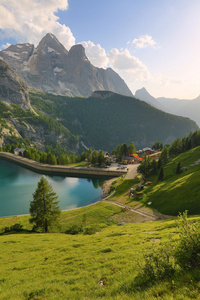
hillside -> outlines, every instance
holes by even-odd
[[[128,145],[132,140],[137,148],[153,145],[156,140],[158,140],[165,144],[170,143],[176,138],[185,136],[198,129],[196,123],[187,118],[179,117],[169,114],[163,112],[154,108],[146,103],[132,97],[127,97],[109,92],[95,92],[90,98],[73,98],[50,95],[50,94],[32,92],[30,95],[31,103],[36,110],[43,112],[54,118],[59,120],[65,127],[69,129],[72,134],[78,135],[81,141],[89,148],[102,149],[108,151],[115,149],[117,145],[126,142]]]
[[[57,233],[41,234],[31,233],[27,231],[20,233],[9,233],[1,235],[0,240],[1,251],[0,278],[0,298],[9,300],[34,299],[97,299],[101,298],[108,299],[161,299],[165,300],[170,299],[197,299],[200,291],[198,269],[196,273],[181,271],[176,266],[177,274],[152,284],[137,285],[136,277],[145,263],[144,256],[160,247],[167,245],[172,250],[179,238],[176,220],[166,220],[137,224],[113,225],[106,227],[96,234],[88,235],[81,234],[75,235]],[[14,222],[24,224],[24,228],[28,227],[28,217],[5,218],[0,219],[0,227],[9,226]],[[87,212],[81,209],[76,211],[63,213],[63,220],[66,224],[70,221],[75,221],[73,214],[82,217],[86,212],[86,219],[90,217]],[[99,222],[101,216],[96,209],[93,221]],[[107,210],[111,212],[110,217],[114,212],[111,205],[106,204]]]
[[[158,175],[148,178],[153,181],[153,185],[147,188],[144,192],[145,196],[142,201],[143,204],[147,205],[148,202],[152,202],[151,207],[157,209],[159,212],[170,215],[178,215],[179,212],[183,212],[187,209],[189,214],[200,214],[199,196],[200,192],[199,177],[200,179],[200,170],[199,166],[200,160],[200,147],[195,147],[197,148],[192,149],[177,156],[169,161],[164,167],[164,178],[162,182],[158,182]],[[176,168],[179,161],[182,167],[187,169],[179,174],[176,174]]]
[[[34,143],[39,149],[44,150],[47,145],[51,146],[54,148],[59,145],[64,148],[73,151],[76,149],[78,142],[78,137],[70,133],[70,131],[61,124],[52,118],[41,114],[39,115],[35,114],[32,110],[25,110],[15,104],[8,105],[0,101],[0,146],[4,145],[13,141],[17,141],[29,144]]]

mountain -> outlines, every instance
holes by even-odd
[[[172,98],[167,98],[163,97],[155,98],[149,94],[145,88],[136,91],[135,96],[136,97],[141,100],[146,102],[159,109],[165,112],[174,114],[180,116],[188,117],[193,120],[200,126],[200,96],[195,99],[191,100]]]
[[[31,103],[34,108],[54,118],[59,120],[61,124],[73,134],[79,136],[79,141],[88,147],[95,149],[102,149],[107,151],[111,151],[116,148],[118,144],[125,143],[129,144],[132,140],[138,149],[153,145],[156,140],[165,144],[170,143],[179,137],[182,138],[192,132],[199,129],[195,122],[187,118],[175,116],[158,110],[144,102],[132,97],[123,96],[112,92],[99,91],[93,93],[91,97],[85,98],[78,98],[64,97],[41,93],[39,94],[32,92],[30,95]]]
[[[31,108],[30,106],[30,102],[28,93],[28,89],[27,85],[23,79],[15,72],[2,60],[0,60],[0,100],[9,104],[16,104],[20,106],[22,108],[26,110]]]
[[[24,80],[9,67],[4,61],[0,60],[0,146],[8,143],[16,138],[25,141],[27,139],[31,142],[35,143],[40,149],[45,149],[46,145],[55,146],[56,145],[74,151],[78,144],[78,138],[70,133],[69,130],[55,120],[43,114],[37,114],[31,106],[29,96],[28,87]]]
[[[128,96],[133,96],[126,84],[117,73],[112,70],[111,68],[105,69],[94,67],[90,62],[86,56],[84,47],[80,44],[74,45],[68,52],[53,34],[48,33],[40,42],[36,48],[32,45],[28,43],[24,44],[11,45],[6,49],[0,52],[0,56],[5,62],[25,80],[28,85],[40,90],[57,94],[72,96],[80,96],[87,97],[97,90],[106,90],[121,94]]]
[[[143,88],[136,91],[135,94],[135,98],[139,99],[146,102],[147,103],[156,108],[164,111],[165,107],[160,103],[152,96],[151,96],[147,90],[143,87]]]

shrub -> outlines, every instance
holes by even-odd
[[[100,230],[100,229],[98,225],[94,224],[95,225],[86,226],[84,229],[84,234],[89,235],[90,235],[94,234]]]
[[[187,270],[191,270],[200,267],[200,226],[199,222],[195,222],[191,223],[188,222],[187,214],[187,210],[185,213],[179,215],[178,224],[180,232],[179,234],[180,236],[180,240],[175,252],[175,258],[177,262],[183,269]]]
[[[6,227],[3,229],[3,233],[6,233],[14,231],[16,232],[20,232],[24,230],[23,227],[23,225],[16,223],[16,224],[9,226],[11,227]]]
[[[83,232],[83,230],[82,225],[76,224],[73,225],[69,228],[67,229],[65,233],[75,235],[75,234],[79,234],[79,233]]]
[[[174,261],[172,257],[172,251],[162,247],[155,250],[145,255],[144,254],[144,259],[145,263],[144,266],[139,266],[141,267],[141,271],[140,272],[135,279],[135,283],[138,287],[138,285],[152,284],[159,281],[169,278],[174,274],[175,270],[174,265]]]

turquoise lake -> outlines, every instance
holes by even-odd
[[[0,159],[0,217],[20,215],[25,214],[29,214],[30,203],[33,198],[32,194],[33,194],[42,175],[5,160]],[[61,210],[65,210],[85,206],[89,204],[94,203],[100,199],[102,194],[102,190],[100,186],[103,180],[97,179],[90,179],[70,177],[52,176],[44,175],[59,197],[58,200],[60,201],[59,205]]]

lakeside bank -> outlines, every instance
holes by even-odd
[[[92,177],[102,177],[106,178],[106,177],[110,178],[117,177],[124,175],[127,173],[125,170],[113,170],[96,168],[90,167],[91,168],[83,167],[72,167],[60,165],[53,165],[43,164],[30,159],[25,158],[8,152],[0,152],[0,159],[6,159],[10,161],[14,162],[22,166],[37,172],[39,173],[43,173],[53,175],[63,175],[75,177],[81,177],[85,178]]]

